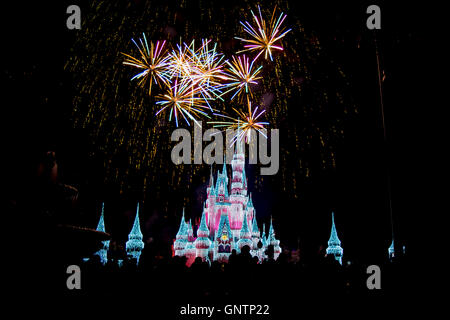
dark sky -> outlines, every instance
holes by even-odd
[[[420,85],[425,81],[425,53],[428,40],[420,23],[430,8],[420,9],[405,2],[364,1],[351,3],[344,1],[325,2],[321,1],[293,2],[287,15],[299,16],[306,27],[316,32],[329,55],[338,60],[351,80],[352,94],[360,112],[359,116],[345,124],[345,139],[338,147],[339,156],[335,173],[320,175],[305,181],[299,193],[299,199],[290,199],[269,183],[262,187],[264,192],[254,193],[253,201],[259,216],[267,222],[270,212],[275,216],[275,226],[282,243],[295,248],[298,239],[303,250],[312,252],[328,240],[330,228],[330,211],[335,210],[338,233],[343,243],[344,255],[368,260],[385,255],[391,240],[386,171],[390,171],[392,190],[392,204],[396,238],[412,248],[414,232],[411,226],[420,215],[416,200],[421,197],[417,175],[423,170],[420,161],[424,143],[418,122],[424,109],[423,90]],[[2,75],[6,80],[6,99],[2,105],[2,112],[8,123],[9,143],[6,147],[9,164],[7,175],[11,200],[33,176],[35,165],[39,155],[48,150],[57,150],[61,156],[59,162],[64,174],[71,177],[71,183],[89,180],[88,186],[80,190],[82,200],[86,202],[87,212],[93,213],[100,207],[92,205],[108,197],[107,190],[97,191],[103,179],[96,167],[100,165],[89,156],[89,142],[86,136],[73,129],[70,121],[72,88],[68,87],[63,69],[64,64],[78,32],[67,30],[65,9],[70,4],[86,5],[86,1],[60,1],[56,4],[36,1],[31,4],[17,3],[2,4],[5,16],[2,20],[2,47],[8,56],[3,62]],[[385,72],[384,91],[384,103],[388,145],[383,142],[375,49],[373,41],[374,32],[365,28],[365,8],[370,4],[379,4],[382,11],[382,30],[376,32],[382,68]],[[134,198],[120,198],[114,207],[117,216],[109,219],[111,227],[117,238],[125,239],[128,224],[131,228]],[[147,234],[160,240],[163,232],[173,232],[179,225],[164,225],[164,221],[178,221],[178,215],[162,221],[152,230],[151,222]],[[148,202],[142,219],[150,221],[155,209]],[[84,221],[95,224],[98,217],[93,215]],[[194,216],[201,214],[190,207],[187,214]],[[362,48],[356,49],[359,40]]]

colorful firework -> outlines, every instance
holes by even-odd
[[[196,67],[195,66],[190,57],[190,54],[194,46],[194,42],[193,40],[189,46],[185,43],[181,44],[178,44],[176,49],[172,50],[168,55],[168,71],[170,79],[175,77],[180,78],[184,81],[187,78],[191,79],[191,75],[193,74]]]
[[[231,98],[232,101],[236,96],[242,97],[244,92],[246,94],[252,95],[250,84],[258,84],[257,80],[261,79],[263,77],[257,77],[263,67],[261,66],[255,69],[253,68],[254,60],[249,63],[249,58],[244,55],[241,57],[237,57],[233,56],[233,59],[231,63],[228,61],[226,62],[229,67],[227,76],[227,80],[231,81],[226,84],[226,87],[231,88],[224,93],[235,91],[235,92]]]
[[[265,60],[269,57],[273,62],[272,54],[272,50],[284,50],[280,45],[276,45],[276,42],[284,37],[291,29],[286,30],[280,29],[282,24],[286,17],[285,13],[281,13],[279,17],[275,21],[275,13],[276,7],[275,7],[270,21],[267,25],[266,22],[262,17],[261,10],[258,5],[259,18],[251,11],[254,20],[255,20],[257,27],[253,27],[247,20],[246,23],[240,22],[244,29],[253,39],[245,39],[238,37],[234,37],[248,44],[243,47],[247,49],[237,52],[239,53],[249,51],[257,51],[259,52],[255,58],[255,60],[263,53],[265,53]]]
[[[147,82],[149,83],[148,94],[151,95],[153,81],[158,85],[161,83],[167,84],[169,81],[167,74],[167,63],[168,57],[164,55],[166,51],[164,48],[166,41],[157,41],[155,45],[152,41],[149,48],[145,34],[143,32],[143,39],[139,38],[139,45],[132,39],[133,42],[139,50],[140,56],[137,58],[125,53],[121,53],[128,58],[122,64],[132,66],[139,69],[143,69],[143,71],[135,75],[131,80],[139,79],[138,85],[144,87],[145,87]]]
[[[216,51],[217,45],[215,42],[211,49],[209,46],[210,40],[202,40],[202,46],[197,51],[191,50],[191,57],[192,61],[195,66],[195,73],[191,77],[192,81],[201,88],[201,94],[207,98],[206,101],[213,97],[221,99],[222,92],[221,89],[225,88],[222,82],[228,79],[224,70],[225,61],[223,61],[224,55]]]
[[[162,29],[170,21],[175,21],[173,27],[179,36],[200,39],[206,31],[216,37],[209,44],[211,52],[213,42],[227,39],[234,34],[236,24],[243,8],[250,8],[255,5],[253,0],[242,0],[239,6],[230,5],[224,15],[223,2],[200,2],[191,5],[199,15],[194,18],[210,29],[199,29],[199,24],[186,15],[186,20],[177,19],[186,2],[178,2],[179,9],[170,7],[163,1],[127,2],[125,6],[121,0],[92,2],[84,18],[85,26],[79,31],[73,46],[74,53],[69,55],[64,67],[73,84],[73,126],[86,132],[95,152],[104,162],[106,183],[116,184],[124,191],[136,190],[142,185],[145,195],[166,190],[189,193],[193,176],[198,175],[202,166],[178,166],[175,171],[167,161],[173,145],[169,143],[170,124],[162,114],[156,117],[146,90],[134,85],[128,95],[121,95],[121,84],[123,73],[123,56],[110,54],[129,46],[130,40],[129,35],[138,30],[146,30],[147,40],[160,39]],[[319,43],[319,39],[304,27],[297,14],[293,14],[288,21],[297,34],[289,42],[289,55],[282,59],[275,59],[271,66],[272,72],[264,73],[263,78],[258,80],[258,90],[263,101],[265,95],[273,96],[273,102],[269,105],[264,103],[265,112],[262,117],[283,132],[283,139],[280,146],[280,161],[286,164],[277,176],[282,190],[295,196],[302,179],[313,177],[321,170],[334,170],[336,163],[336,145],[343,137],[345,120],[356,115],[357,109],[351,95],[350,80],[337,60],[329,62],[326,43]],[[285,0],[260,1],[263,17],[270,18],[271,12],[266,16],[263,3],[281,8],[286,6]],[[212,105],[214,109],[226,110],[227,106],[218,99]],[[329,121],[323,121],[323,116],[331,107],[334,111]],[[331,76],[335,79],[328,87],[323,80]],[[142,177],[143,181],[131,182],[131,175]],[[128,155],[123,162],[116,161],[124,154]],[[171,203],[160,202],[162,206],[170,207]],[[274,44],[283,46],[283,38]],[[262,177],[255,175],[255,181],[261,181]],[[320,159],[320,165],[315,167],[316,159]],[[104,63],[106,58],[113,62]],[[302,100],[302,108],[298,107]]]
[[[167,93],[157,96],[160,100],[155,103],[158,105],[164,106],[155,114],[157,115],[166,109],[170,108],[169,122],[174,117],[177,128],[178,126],[178,116],[181,115],[189,126],[190,125],[188,118],[198,125],[200,125],[195,117],[202,115],[209,118],[208,114],[201,109],[206,108],[203,104],[204,102],[204,98],[197,96],[200,87],[193,86],[191,82],[187,80],[182,80],[180,84],[178,84],[178,78],[173,86],[168,88]]]
[[[242,141],[245,137],[245,142],[250,143],[252,130],[255,130],[259,133],[266,138],[267,137],[263,130],[267,128],[263,127],[270,124],[268,122],[264,122],[258,121],[259,117],[266,111],[264,109],[258,113],[258,106],[252,112],[252,104],[249,100],[247,101],[248,107],[248,113],[232,108],[237,113],[238,117],[234,118],[224,115],[217,115],[231,120],[232,121],[212,121],[207,123],[212,124],[216,128],[223,128],[226,130],[236,130],[234,135],[232,139],[232,146],[237,140]]]

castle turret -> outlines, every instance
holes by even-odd
[[[336,260],[342,265],[343,248],[341,246],[341,242],[338,237],[335,225],[334,218],[334,212],[332,212],[332,225],[330,237],[328,241],[328,247],[326,250],[326,255],[330,254],[334,255]]]
[[[257,245],[260,239],[260,234],[257,223],[256,216],[256,215],[253,216],[252,227],[252,236],[253,248],[256,249],[257,247]]]
[[[266,237],[265,228],[265,224],[263,224],[263,232],[262,230],[261,240],[264,247],[266,247],[268,245]]]
[[[193,230],[192,221],[190,218],[188,225],[187,224],[188,236],[188,241],[190,242],[194,241],[194,235]]]
[[[137,208],[136,215],[132,229],[129,234],[128,237],[129,240],[126,243],[126,248],[127,256],[131,256],[132,258],[136,259],[136,264],[140,263],[139,262],[140,257],[142,249],[144,248],[143,235],[140,228],[139,215],[139,204],[138,202]]]
[[[109,249],[110,240],[106,240],[102,242],[102,247],[93,255],[97,255],[100,257],[100,261],[104,266],[108,261],[107,257],[107,253]],[[102,207],[101,214],[96,230],[102,232],[106,232],[105,230],[104,217],[104,203],[102,203]]]
[[[211,242],[209,238],[209,230],[206,223],[206,217],[205,210],[202,214],[200,225],[198,229],[197,230],[197,238],[194,243],[195,245],[196,251],[196,255],[197,257],[201,257],[204,262],[208,256],[208,252],[211,245]]]
[[[269,232],[268,236],[267,245],[272,245],[274,249],[274,259],[276,260],[281,252],[281,249],[279,245],[280,241],[275,238],[275,232],[273,226],[272,219],[271,217]]]
[[[214,194],[214,180],[212,170],[212,165],[211,167],[210,178],[209,183],[207,189],[207,196],[211,195],[209,194]]]
[[[237,245],[239,252],[246,244],[251,250],[253,247],[253,243],[251,239],[252,235],[252,234],[248,227],[247,216],[245,212],[240,235],[238,243],[237,241]]]
[[[174,243],[174,247],[175,255],[178,256],[183,256],[188,240],[188,233],[187,226],[185,220],[184,207],[182,217],[180,223],[179,229],[176,236],[176,240]]]
[[[388,254],[389,260],[393,260],[395,257],[395,253],[394,240],[393,238],[391,244],[388,249]]]

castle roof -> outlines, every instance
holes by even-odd
[[[136,215],[132,229],[128,237],[130,239],[142,239],[143,236],[140,228],[139,215],[139,204],[138,202],[137,208]]]
[[[268,237],[268,241],[271,242],[276,240],[275,235],[275,233],[273,227],[272,219],[271,217],[269,230]]]
[[[253,204],[252,200],[252,196],[250,192],[248,203],[247,201],[247,207],[252,208],[254,207]]]
[[[257,232],[259,235],[259,231],[256,218],[256,215],[254,215],[252,223],[252,233],[256,234]]]
[[[242,226],[240,233],[240,237],[241,239],[246,238],[250,238],[250,232],[248,226],[247,217],[247,213],[244,213],[244,216]]]
[[[178,238],[182,236],[188,236],[188,232],[187,227],[185,220],[185,214],[184,209],[183,207],[183,212],[181,220],[180,225],[178,232],[176,236]]]
[[[330,237],[328,241],[328,246],[340,246],[341,244],[341,242],[338,237],[335,225],[334,218],[334,212],[332,212],[332,225]]]
[[[219,238],[221,234],[223,234],[224,229],[225,229],[228,236],[231,240],[233,238],[228,217],[228,215],[221,215],[218,228],[217,231],[216,237],[219,236]]]
[[[100,218],[98,223],[97,228],[96,230],[98,231],[105,232],[104,215],[104,203],[102,203],[102,209]]]
[[[205,237],[209,236],[209,230],[206,223],[206,216],[205,211],[203,211],[201,219],[200,225],[197,231],[197,236],[200,237]]]

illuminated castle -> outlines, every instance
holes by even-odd
[[[248,194],[247,179],[245,173],[245,156],[243,142],[239,142],[236,146],[231,164],[232,170],[230,185],[225,160],[224,162],[222,172],[218,171],[216,183],[211,171],[209,184],[206,190],[207,198],[204,204],[200,225],[197,230],[197,234],[195,238],[191,221],[185,222],[184,210],[177,235],[174,244],[174,255],[179,256],[187,256],[189,266],[197,256],[206,261],[216,260],[225,263],[234,248],[239,253],[244,246],[249,246],[252,256],[256,256],[261,260],[266,257],[265,252],[269,245],[274,246],[274,258],[277,259],[281,251],[279,241],[275,237],[274,229],[271,220],[269,233],[266,239],[264,224],[262,236],[259,230],[251,194]]]

